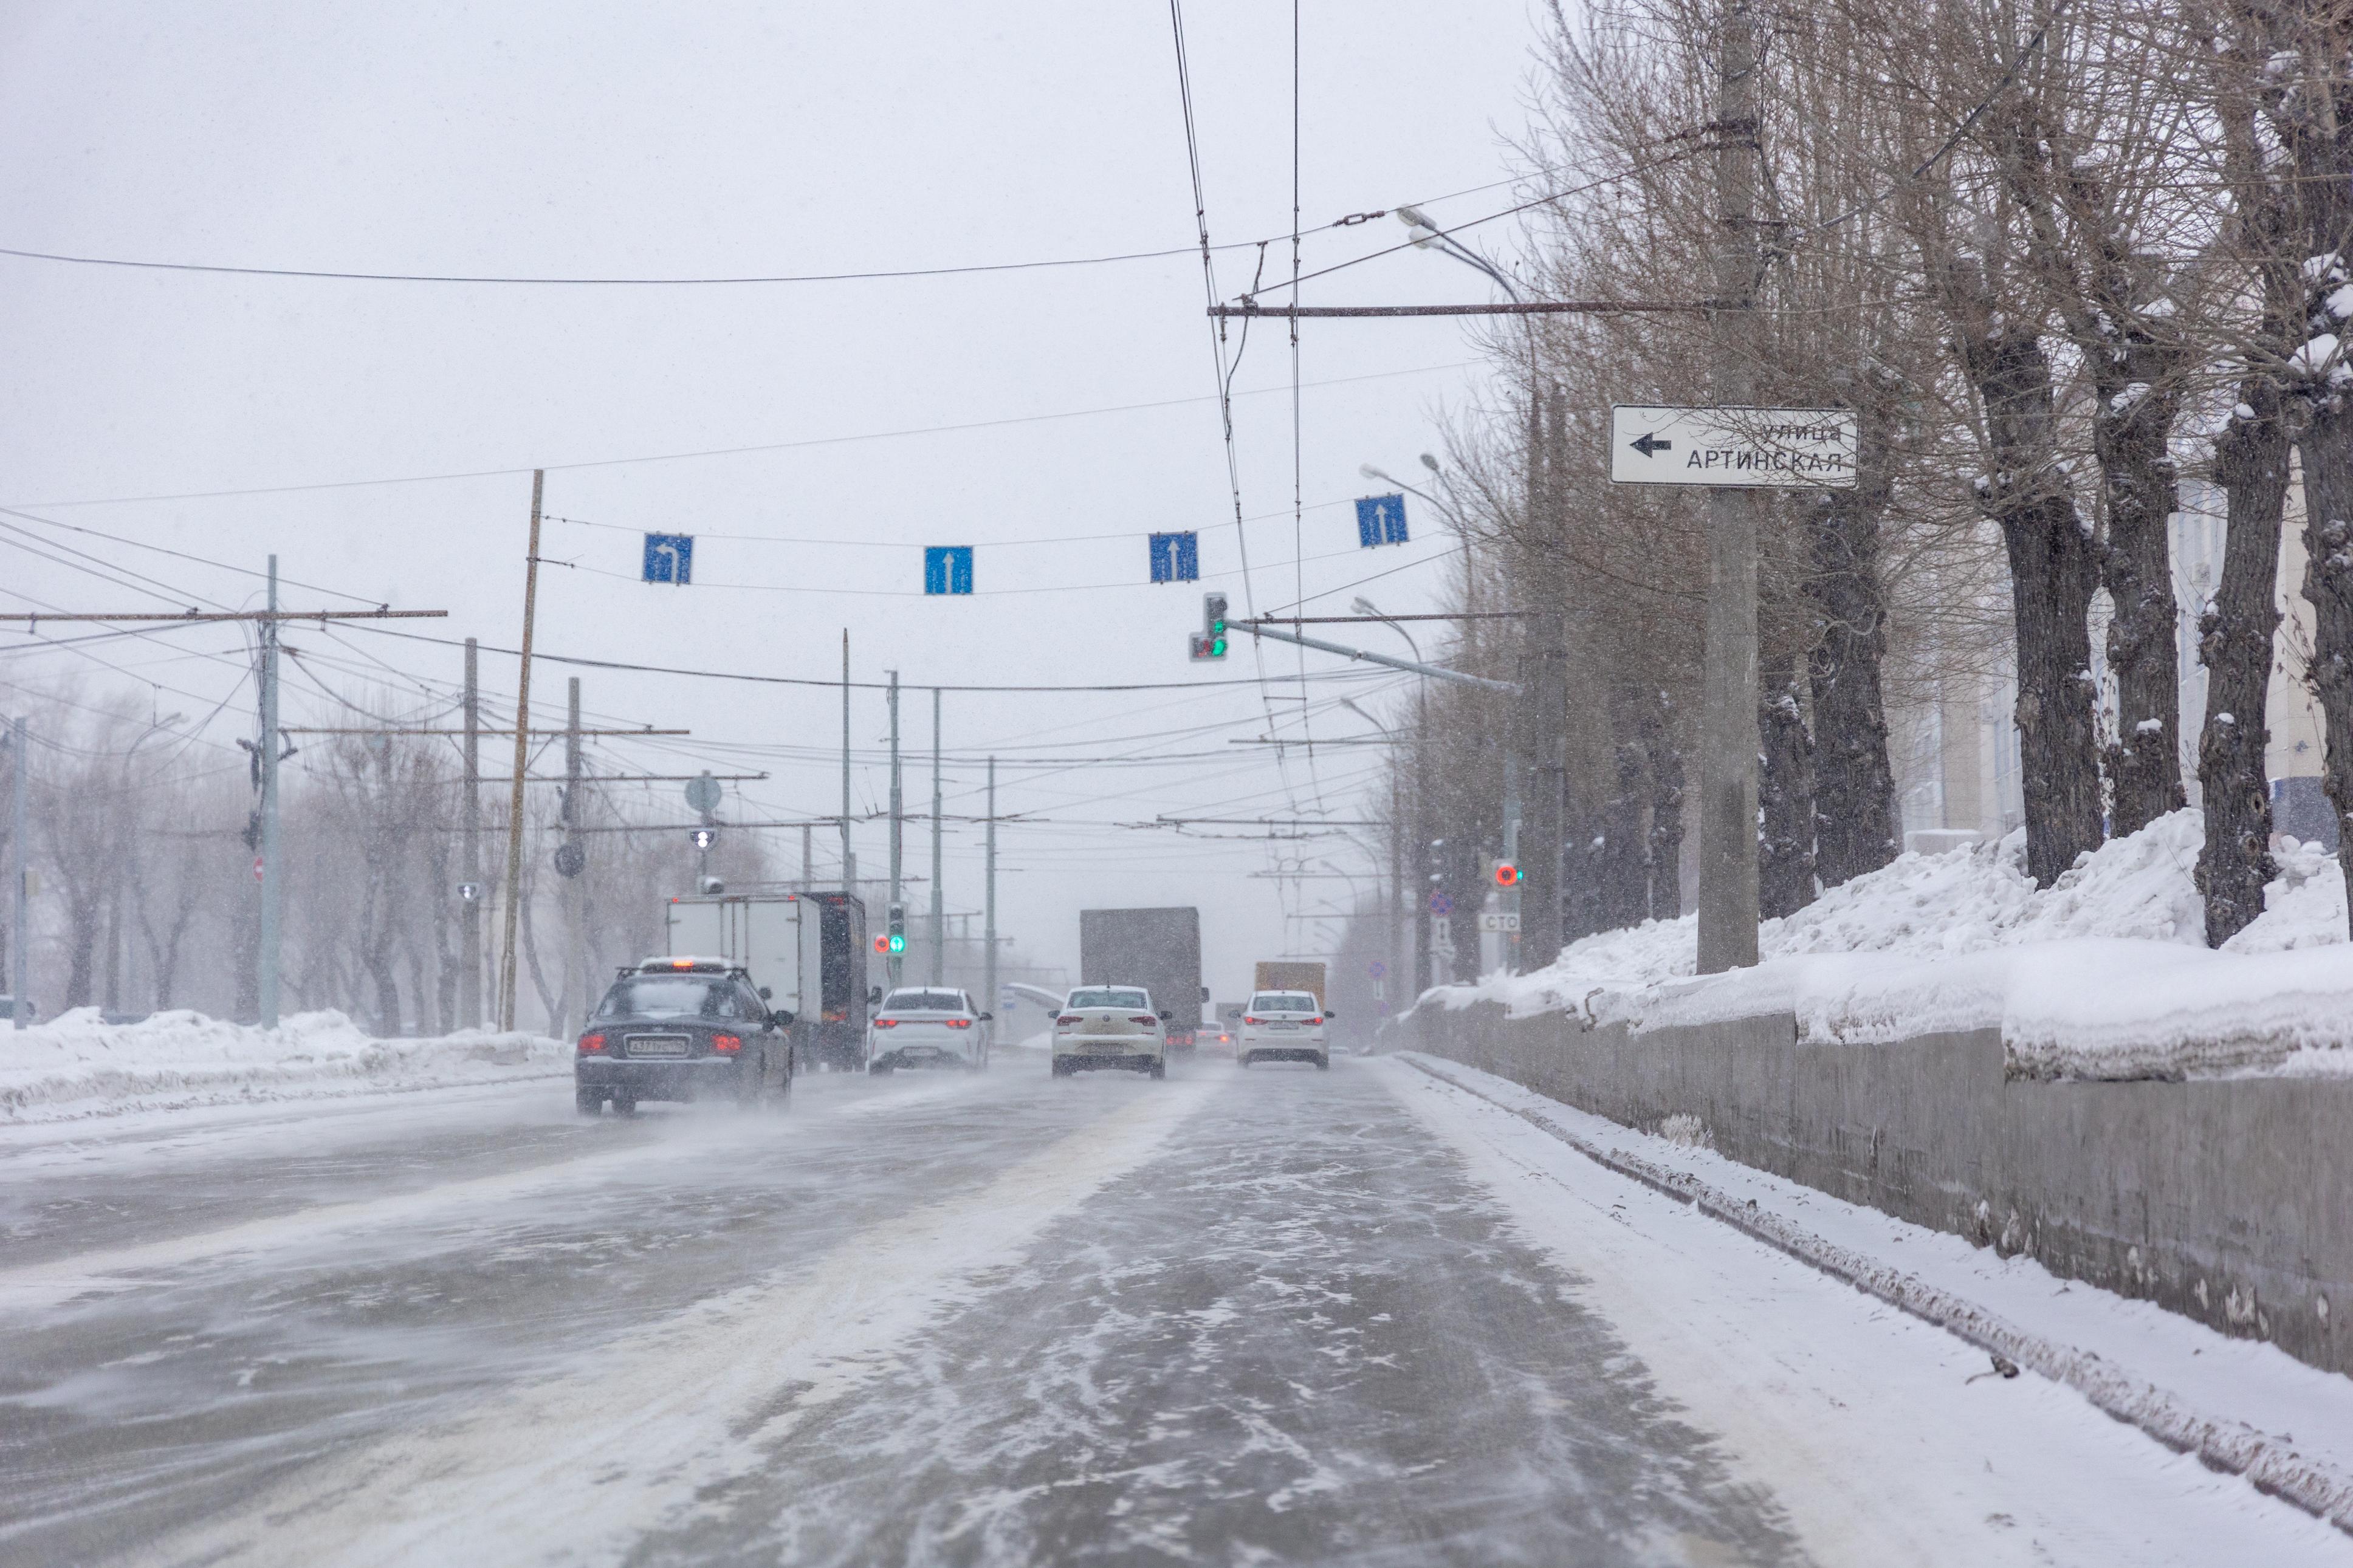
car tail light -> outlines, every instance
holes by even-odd
[[[1065,1014],[1058,1016],[1055,1021],[1058,1026],[1069,1026],[1076,1025],[1082,1021],[1082,1016],[1075,1014]]]
[[[943,1021],[950,1027],[959,1029],[971,1027],[973,1020],[963,1018],[950,1018]]]
[[[885,1029],[896,1026],[899,1021],[892,1018],[878,1017],[871,1021],[873,1027]]]
[[[1256,1026],[1264,1021],[1254,1016],[1246,1016],[1241,1021],[1247,1025]]]
[[[577,1050],[579,1054],[596,1054],[605,1051],[607,1044],[606,1037],[601,1033],[590,1033],[581,1036],[577,1043]]]
[[[714,1051],[724,1053],[739,1052],[742,1047],[742,1040],[737,1035],[719,1034],[712,1037],[712,1044]]]
[[[1312,1026],[1320,1026],[1325,1022],[1320,1015],[1309,1018],[1305,1022]]]
[[[1148,1026],[1155,1024],[1158,1021],[1155,1016],[1146,1015],[1131,1015],[1128,1021],[1132,1023]]]

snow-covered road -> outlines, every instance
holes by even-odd
[[[1181,1064],[1166,1084],[1103,1075],[1056,1083],[1037,1056],[1010,1052],[982,1078],[805,1079],[789,1116],[656,1107],[634,1121],[577,1121],[560,1081],[173,1113],[0,1132],[0,1562],[322,1563],[2353,1563],[2353,1539],[2166,1449],[2042,1379],[1982,1377],[1984,1355],[1596,1163],[1519,1118],[1398,1061],[1240,1072],[1223,1059]]]

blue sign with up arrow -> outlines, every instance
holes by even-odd
[[[1198,534],[1193,531],[1152,533],[1149,537],[1150,581],[1154,583],[1198,581]]]
[[[1384,544],[1400,544],[1409,542],[1402,494],[1358,499],[1356,502],[1360,547],[1369,548]]]
[[[643,581],[649,584],[666,584],[686,585],[691,583],[693,540],[691,536],[657,533],[644,535]]]
[[[924,594],[929,595],[971,595],[973,591],[973,546],[936,546],[924,548]]]

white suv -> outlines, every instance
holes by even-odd
[[[1166,1078],[1165,1025],[1170,1014],[1154,1009],[1148,991],[1139,986],[1082,986],[1071,992],[1056,1017],[1052,1041],[1052,1076],[1061,1078],[1087,1068],[1113,1068],[1142,1071],[1155,1079]]]
[[[867,1052],[870,1074],[887,1074],[901,1067],[955,1067],[977,1071],[987,1068],[993,1038],[992,1014],[976,1009],[968,994],[957,989],[923,987],[897,989],[886,995],[869,1025]]]
[[[1310,992],[1263,992],[1253,994],[1244,1011],[1236,1052],[1239,1064],[1247,1068],[1258,1061],[1312,1061],[1317,1068],[1329,1070],[1329,1056],[1324,1026],[1331,1015]]]

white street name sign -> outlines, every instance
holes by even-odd
[[[1728,407],[1683,408],[1613,405],[1609,473],[1614,483],[1731,488],[1851,489],[1855,483],[1859,430],[1853,412],[1835,409]]]

